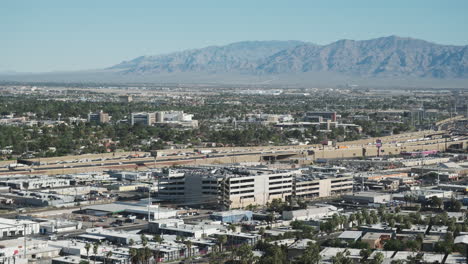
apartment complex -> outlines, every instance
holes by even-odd
[[[224,208],[242,208],[249,205],[265,205],[275,199],[285,199],[290,196],[295,196],[305,198],[325,197],[352,191],[353,181],[351,176],[324,177],[320,178],[306,175],[300,170],[295,169],[289,170],[272,169],[261,167],[249,167],[245,168],[235,167],[203,167],[187,168],[189,167],[176,170],[165,169],[158,178],[159,198],[176,202],[194,205],[215,205]]]

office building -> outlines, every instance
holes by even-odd
[[[180,170],[176,171],[165,169],[159,179],[158,185],[159,189],[159,197],[163,199],[189,204],[208,204],[217,205],[224,208],[242,208],[248,205],[265,205],[274,199],[278,198],[283,200],[287,197],[292,195],[293,176],[301,173],[300,170],[279,170],[253,167],[249,168],[227,167],[206,167]]]
[[[132,113],[131,116],[131,125],[141,124],[142,125],[150,126],[155,124],[156,120],[156,114],[154,113],[142,112],[138,112],[140,113]]]
[[[110,118],[111,118],[108,113],[104,113],[101,109],[101,111],[93,113],[89,113],[88,116],[88,122],[93,123],[101,124],[110,122]]]
[[[337,120],[337,116],[336,112],[328,111],[324,111],[322,112],[307,112],[305,115],[305,119],[306,121],[315,122],[322,122],[327,121],[336,122]]]

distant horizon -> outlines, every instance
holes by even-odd
[[[230,45],[238,43],[251,42],[276,42],[274,41],[283,42],[294,41],[323,46],[331,44],[342,40],[359,41],[373,40],[374,39],[395,37],[405,39],[405,38],[425,41],[431,43],[439,45],[462,46],[468,46],[468,44],[464,45],[444,44],[429,40],[416,38],[409,36],[401,36],[393,34],[394,35],[383,36],[374,38],[364,39],[338,39],[329,43],[321,44],[309,41],[305,41],[296,39],[284,40],[275,39],[267,40],[241,40],[228,43],[224,44],[218,44],[201,47],[196,47],[156,54],[144,54],[125,60],[121,60],[117,63],[99,68],[92,68],[72,70],[59,70],[39,72],[40,71],[21,72],[23,71],[9,70],[4,70],[0,71],[0,74],[31,74],[54,73],[79,72],[83,72],[97,70],[102,70],[113,66],[123,62],[127,62],[135,59],[140,57],[151,56],[155,56],[166,55],[185,51],[202,49],[210,47],[221,47]]]
[[[226,44],[247,40],[298,40],[323,45],[342,39],[364,40],[393,35],[425,40],[444,45],[468,45],[468,37],[466,33],[468,2],[461,0],[447,2],[432,0],[394,1],[378,2],[370,0],[350,1],[344,0],[314,1],[298,0],[291,2],[270,0],[223,2],[212,0],[193,1],[185,0],[164,2],[147,0],[132,2],[120,0],[91,1],[87,0],[73,2],[57,0],[36,1],[32,0],[6,1],[0,10],[0,31],[3,49],[0,49],[0,71],[37,73],[100,69],[144,55],[166,54],[183,50]]]

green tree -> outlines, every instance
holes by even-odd
[[[432,197],[431,198],[431,204],[436,207],[440,209],[442,205],[442,199],[438,198],[440,197],[434,196]]]
[[[371,264],[382,264],[384,260],[384,258],[385,258],[383,253],[381,252],[377,252],[374,256],[373,261],[372,259]]]
[[[244,243],[239,247],[234,250],[234,255],[239,262],[239,263],[244,264],[249,264],[254,262],[255,258],[253,253],[252,248],[250,245]]]
[[[306,249],[303,254],[298,259],[295,263],[298,264],[317,264],[319,263],[321,259],[320,252],[320,247],[315,243],[309,243]]]
[[[371,254],[373,252],[369,249],[362,249],[360,252],[360,256],[364,259],[362,260],[367,260]]]
[[[331,258],[333,264],[352,264],[354,263],[352,259],[350,258],[349,257],[350,253],[349,250],[346,249],[345,251],[337,253],[334,257]]]

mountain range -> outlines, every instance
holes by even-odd
[[[324,46],[300,41],[245,41],[222,46],[213,46],[154,56],[143,56],[100,70],[61,74],[40,74],[35,76],[42,80],[55,79],[59,76],[67,76],[72,79],[104,80],[108,79],[121,81],[190,82],[249,82],[253,80],[274,82],[281,79],[284,83],[295,82],[311,83],[321,78],[336,78],[341,81],[358,80],[434,80],[439,81],[456,80],[465,87],[468,79],[468,46],[441,45],[423,40],[393,36],[367,40],[340,40]]]
[[[328,72],[367,77],[398,77],[403,76],[441,78],[468,78],[468,46],[456,46],[440,45],[422,40],[391,36],[380,38],[360,41],[348,40],[342,40],[326,45],[319,45],[297,41],[251,41],[234,43],[224,46],[215,46],[155,56],[142,56],[130,61],[126,61],[109,68],[125,74],[133,73],[144,74],[170,73],[177,72],[199,72],[218,73],[237,72],[245,74],[258,74],[263,75],[274,74],[314,72]]]

